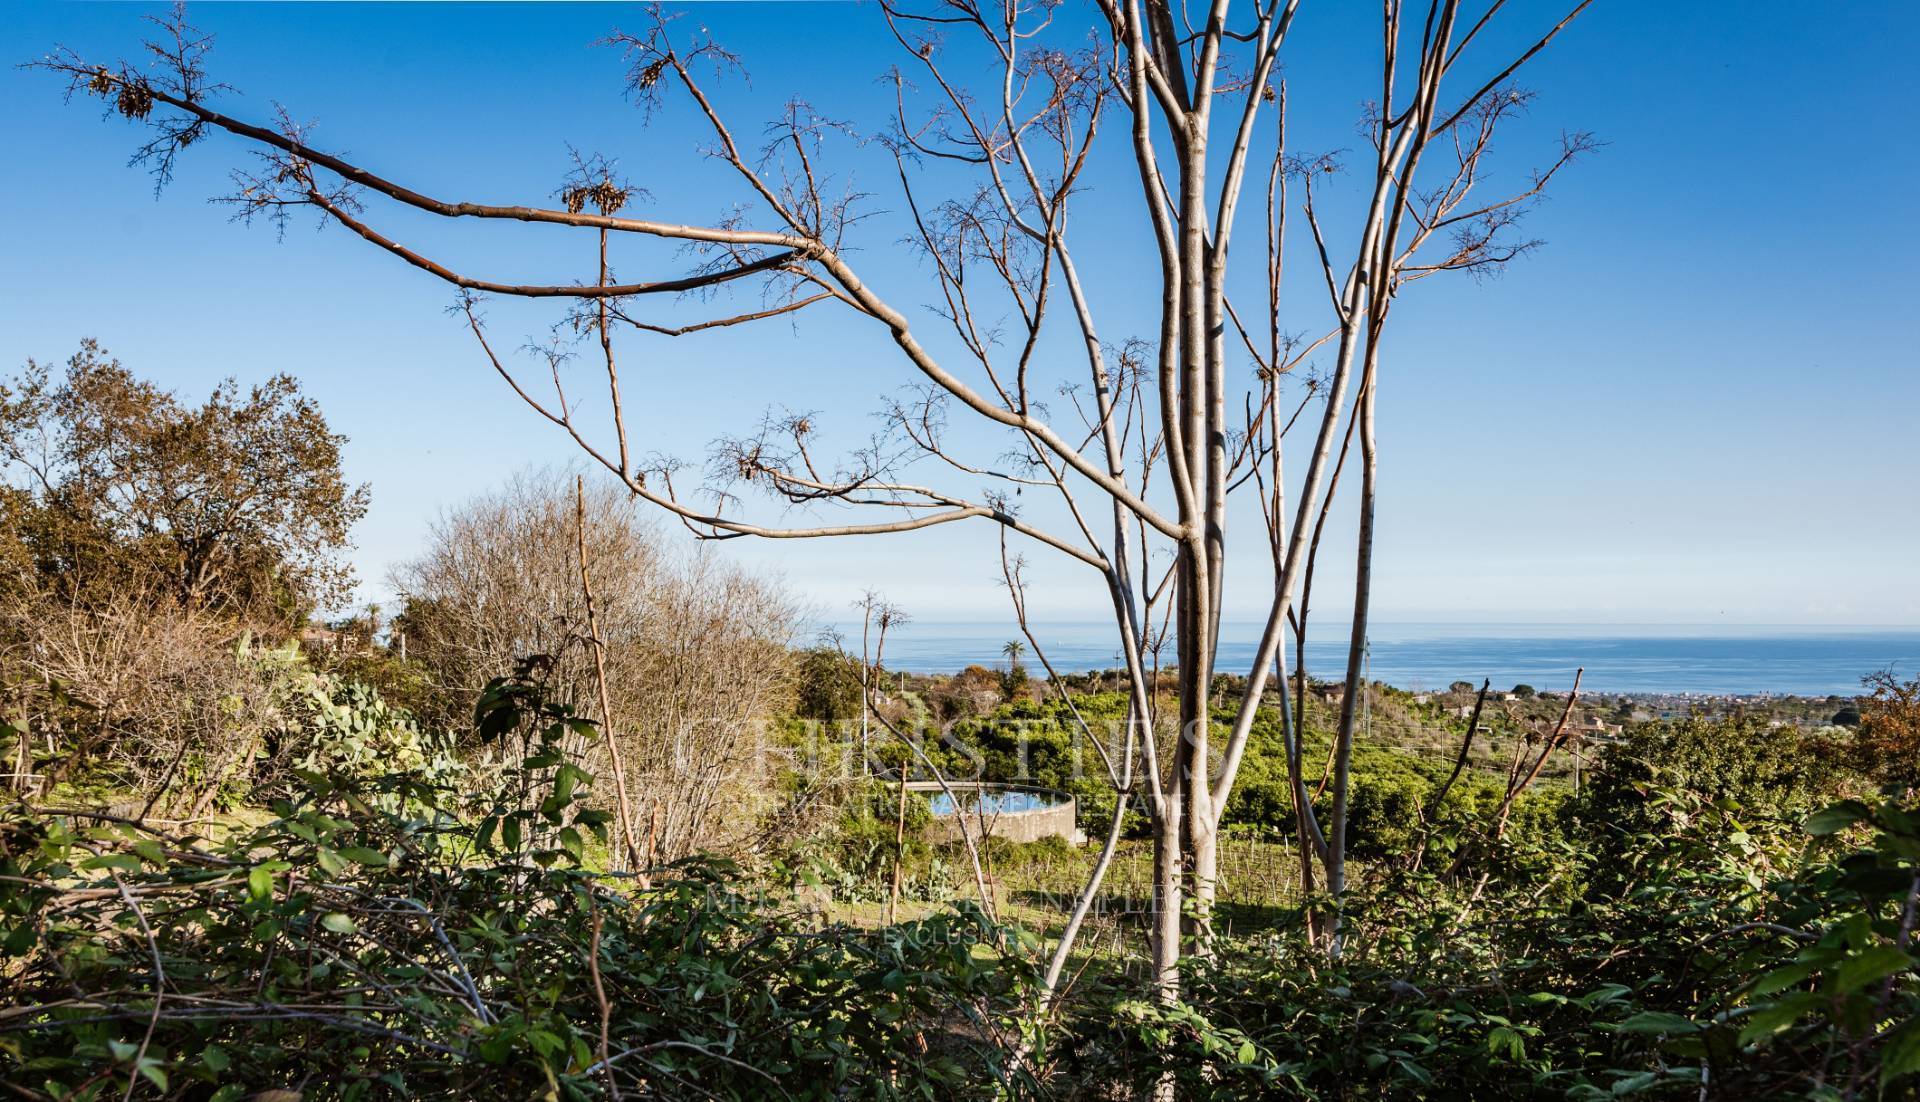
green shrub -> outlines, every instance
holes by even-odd
[[[1496,878],[1387,875],[1350,899],[1341,953],[1333,959],[1294,930],[1216,941],[1214,953],[1185,962],[1182,1003],[1159,1006],[1125,984],[1110,984],[1078,1006],[1057,1048],[1065,1079],[1114,1094],[1145,1090],[1170,1074],[1182,1099],[1564,1099],[1920,1099],[1920,959],[1916,959],[1912,917],[1920,901],[1920,808],[1896,801],[1842,804],[1807,824],[1817,836],[1846,830],[1857,846],[1806,843],[1800,831],[1768,830],[1690,793],[1668,790],[1649,796],[1672,829],[1633,834],[1611,855],[1563,851],[1564,875],[1586,881],[1600,862],[1624,866],[1609,890],[1568,904]]]
[[[1649,794],[1663,788],[1688,792],[1707,802],[1728,801],[1753,819],[1800,819],[1857,781],[1843,766],[1844,755],[1825,739],[1790,726],[1775,727],[1755,718],[1710,719],[1692,718],[1636,725],[1619,741],[1602,750],[1577,802],[1569,808],[1592,844],[1608,850],[1637,832],[1666,828],[1673,803],[1649,798]]]
[[[517,752],[522,768],[481,792],[460,794],[421,769],[367,777],[359,769],[299,770],[299,785],[273,804],[273,820],[214,844],[102,819],[52,817],[15,804],[0,814],[0,965],[14,1012],[0,1017],[0,1077],[19,1097],[94,1100],[134,1093],[229,1102],[265,1090],[298,1090],[307,1099],[604,1097],[616,1087],[632,1097],[801,1098],[973,1097],[1009,1088],[1006,1055],[1033,982],[1032,945],[967,906],[880,930],[824,925],[761,893],[733,865],[701,859],[666,869],[649,884],[609,878],[591,868],[589,839],[604,841],[607,816],[579,803],[590,778],[561,751],[593,729],[524,678],[494,683],[481,700],[481,735]]]

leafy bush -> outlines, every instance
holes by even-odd
[[[1672,803],[1647,798],[1658,789],[1684,790],[1709,802],[1728,801],[1752,818],[1801,819],[1841,793],[1853,777],[1842,765],[1843,754],[1825,739],[1788,726],[1774,727],[1759,719],[1738,717],[1730,719],[1693,718],[1637,725],[1601,753],[1577,804],[1572,809],[1592,844],[1609,849],[1620,839],[1664,826]]]
[[[863,779],[842,795],[837,816],[822,829],[789,845],[781,855],[782,862],[794,869],[798,880],[840,902],[870,902],[890,898],[894,862],[897,850],[900,856],[903,898],[934,903],[952,897],[952,872],[927,837],[933,816],[925,796],[909,792],[905,800],[904,830],[897,845],[901,808],[897,785],[877,779]]]
[[[828,723],[841,723],[855,720],[859,717],[863,704],[859,661],[832,646],[820,644],[799,652],[796,663],[795,712],[798,717]]]
[[[104,1099],[142,1089],[169,1098],[233,1100],[264,1090],[295,1090],[308,1099],[421,1097],[584,1098],[619,1090],[659,1097],[969,1097],[1005,1085],[1011,1028],[1031,986],[1030,945],[966,907],[881,930],[823,925],[756,893],[735,867],[700,859],[666,869],[651,884],[596,874],[591,844],[605,842],[606,815],[579,803],[590,779],[563,751],[593,728],[544,696],[535,680],[497,681],[482,698],[480,732],[521,752],[518,771],[465,795],[420,768],[370,777],[331,758],[272,806],[272,821],[216,841],[167,834],[103,816],[50,816],[16,804],[0,817],[0,942],[10,1010],[0,1013],[0,1077],[22,1098]]]
[[[957,722],[950,732],[951,742],[978,755],[972,760],[954,746],[928,748],[930,753],[950,776],[1032,784],[1067,791],[1078,799],[1079,826],[1091,836],[1103,836],[1111,819],[1114,791],[1096,751],[1088,744],[1065,705],[1052,698],[1040,702],[1020,701],[999,707],[989,716]],[[1362,744],[1350,760],[1349,851],[1368,860],[1407,856],[1418,846],[1423,815],[1451,771],[1451,762]],[[1223,824],[1259,834],[1290,835],[1292,804],[1281,722],[1272,708],[1257,712],[1232,795],[1223,813]],[[1455,781],[1434,816],[1441,835],[1484,824],[1499,803],[1504,791],[1498,779],[1470,769]],[[1563,829],[1558,809],[1565,793],[1544,784],[1520,797],[1511,814],[1509,832],[1543,840],[1559,837]],[[1103,737],[1123,723],[1127,699],[1120,693],[1088,693],[1075,700],[1080,716]],[[1318,787],[1318,764],[1325,757],[1326,741],[1310,734],[1306,751],[1309,792]],[[1330,813],[1331,791],[1322,789],[1315,803],[1324,823]],[[1145,816],[1130,812],[1127,829],[1136,836],[1145,830]],[[1230,701],[1215,714],[1218,725],[1232,721]]]
[[[1857,759],[1863,770],[1888,782],[1910,786],[1920,785],[1920,677],[1901,682],[1890,671],[1882,671],[1864,679],[1872,694],[1853,718],[1857,726]]]
[[[1212,956],[1187,960],[1182,1003],[1163,1007],[1118,984],[1085,1001],[1054,1052],[1059,1078],[1142,1090],[1171,1074],[1181,1098],[1455,1098],[1920,1099],[1920,963],[1914,951],[1914,915],[1920,903],[1920,815],[1910,803],[1841,804],[1808,822],[1815,836],[1848,830],[1865,844],[1852,850],[1738,818],[1728,805],[1669,790],[1651,797],[1668,829],[1634,835],[1614,854],[1596,858],[1567,849],[1565,875],[1590,880],[1593,862],[1624,863],[1625,872],[1568,906],[1499,882],[1403,874],[1387,876],[1351,899],[1342,953],[1331,959],[1293,931],[1218,941]]]
[[[1180,1098],[1920,1099],[1920,811],[1904,797],[1838,803],[1798,823],[1814,797],[1795,784],[1847,784],[1800,735],[1741,723],[1652,727],[1611,753],[1586,793],[1545,786],[1519,803],[1501,838],[1486,830],[1498,779],[1464,773],[1424,830],[1446,764],[1373,747],[1356,754],[1352,779],[1356,851],[1368,855],[1342,912],[1337,953],[1305,937],[1288,911],[1256,937],[1222,932],[1185,964],[1180,1002],[1160,1002],[1124,958],[1079,961],[1065,997],[1039,1018],[1035,942],[965,904],[879,929],[832,925],[785,894],[792,865],[845,899],[883,899],[891,880],[899,789],[880,780],[837,789],[830,819],[765,876],[707,857],[619,877],[599,870],[610,815],[587,804],[592,779],[576,758],[600,733],[552,697],[537,659],[481,693],[474,729],[490,753],[464,762],[371,690],[311,671],[290,651],[253,656],[275,689],[262,719],[268,820],[191,838],[105,815],[0,807],[0,1081],[21,1098],[95,1100],[129,1095],[225,1102],[276,1089],[315,1099],[507,1097],[828,1098],[1118,1097],[1170,1083]],[[1027,725],[1027,778],[1064,787],[1097,783],[1074,769],[1070,716],[1024,701],[1002,711]],[[906,895],[946,899],[948,874],[924,839],[927,805],[908,798]],[[1285,811],[1269,717],[1239,814]],[[1064,842],[988,845],[994,866],[1065,861]],[[989,770],[1019,770],[1019,743],[1006,726],[977,732]],[[1427,841],[1425,863],[1399,859]]]

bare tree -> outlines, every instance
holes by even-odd
[[[972,868],[978,901],[986,915],[997,916],[997,905],[983,857],[989,829],[979,818],[961,814],[962,802],[950,779],[928,752],[924,743],[925,731],[915,732],[888,718],[878,686],[884,669],[885,647],[889,631],[910,621],[906,613],[878,592],[869,589],[855,605],[862,613],[862,652],[860,657],[862,708],[857,776],[863,780],[872,774],[871,723],[877,721],[902,749],[896,816],[896,850],[888,912],[889,922],[896,912],[901,872],[899,857],[904,844],[904,817],[908,776],[916,765],[937,784],[954,810],[955,826]]]
[[[1491,272],[1527,249],[1514,224],[1555,173],[1589,143],[1571,136],[1549,166],[1511,194],[1482,199],[1492,134],[1529,99],[1511,80],[1588,5],[1524,36],[1524,47],[1489,60],[1506,3],[1433,0],[1409,19],[1400,0],[1382,0],[1377,98],[1367,109],[1357,218],[1342,230],[1321,215],[1337,161],[1285,152],[1278,67],[1300,0],[1217,0],[1199,12],[1152,0],[1095,0],[1090,9],[948,0],[921,10],[882,0],[879,14],[902,48],[887,133],[907,237],[920,249],[931,288],[905,299],[864,276],[851,250],[873,214],[827,172],[829,147],[843,128],[794,101],[748,149],[707,92],[713,74],[739,64],[718,44],[655,10],[643,30],[610,37],[628,58],[632,96],[649,111],[682,101],[706,127],[714,156],[741,186],[740,204],[707,221],[639,218],[622,213],[635,191],[599,159],[581,160],[554,205],[503,205],[429,195],[320,148],[286,116],[263,126],[220,111],[202,63],[208,40],[177,24],[155,52],[163,71],[100,66],[63,52],[45,65],[156,129],[141,155],[163,178],[182,146],[217,130],[244,140],[261,159],[230,197],[242,216],[278,219],[308,209],[451,287],[485,361],[528,405],[645,500],[704,538],[818,539],[896,533],[979,519],[1085,567],[1111,606],[1131,703],[1124,732],[1086,731],[1117,791],[1137,802],[1152,824],[1155,866],[1152,965],[1162,995],[1173,996],[1183,945],[1204,945],[1216,886],[1218,827],[1270,677],[1288,716],[1281,645],[1341,439],[1360,444],[1351,685],[1365,644],[1378,475],[1375,414],[1390,307],[1410,283],[1443,271]],[[717,443],[704,479],[635,445],[613,333],[679,338],[818,308],[840,306],[874,325],[894,357],[879,377],[906,383],[886,411],[888,431],[838,459],[825,455],[815,415],[779,415]],[[461,272],[384,232],[368,209],[378,201],[452,219],[535,223],[587,234],[599,257],[588,280],[531,285]],[[1093,164],[1112,157],[1135,187],[1157,262],[1141,274],[1161,307],[1148,332],[1110,344],[1100,306],[1076,263],[1071,218]],[[1239,701],[1214,700],[1232,495],[1252,486],[1267,520],[1264,628]],[[569,302],[568,322],[603,364],[608,418],[588,424],[560,372],[564,349],[535,356],[531,372],[490,337],[480,305],[488,296]],[[1346,819],[1354,714],[1350,692],[1336,734],[1331,821],[1320,823],[1300,782],[1299,731],[1287,724],[1305,876],[1338,900],[1347,887]],[[1282,333],[1283,253],[1295,194],[1315,251],[1308,286],[1323,286],[1331,316],[1322,336]],[[1229,256],[1257,159],[1267,179],[1264,301],[1252,317],[1230,299]],[[677,244],[703,258],[690,271],[616,280],[608,252],[614,242]],[[715,295],[739,283],[764,289],[760,303],[667,321],[662,296]],[[799,525],[755,517],[742,491],[750,487],[823,518]],[[1179,687],[1170,718],[1152,690],[1169,640]],[[956,415],[1003,444],[989,457],[947,431]],[[1312,430],[1299,469],[1283,467],[1284,439],[1301,416]],[[902,301],[928,302],[944,335],[927,336]],[[951,195],[930,192],[959,175],[974,183]],[[1332,357],[1317,373],[1300,370],[1321,347]],[[1320,933],[1338,950],[1337,916]],[[1455,89],[1460,67],[1479,74]]]
[[[235,702],[261,703],[260,687],[234,655],[234,642],[244,629],[217,614],[176,601],[170,572],[137,572],[75,589],[17,575],[0,584],[0,698],[6,699],[14,753],[3,768],[19,792],[45,795],[64,780],[105,777],[142,798],[148,812],[203,807],[239,771],[249,770],[268,708],[235,708]]]
[[[911,620],[908,614],[876,591],[867,590],[855,605],[862,617],[860,669],[860,680],[863,708],[860,722],[859,761],[858,769],[861,776],[868,775],[872,767],[872,722],[883,696],[875,687],[882,669],[880,664],[887,636],[894,628],[903,626]]]
[[[598,484],[586,488],[583,515],[578,517],[569,479],[550,472],[522,472],[498,489],[448,511],[431,524],[424,553],[394,569],[389,580],[406,602],[399,622],[410,638],[410,654],[426,668],[449,713],[435,724],[455,729],[489,679],[510,672],[518,659],[534,654],[552,655],[557,665],[552,682],[565,703],[591,715],[595,681],[591,653],[575,644],[586,619],[575,532],[583,527],[596,585],[596,621],[602,639],[621,643],[642,639],[649,629],[648,605],[666,570],[656,530],[634,511],[624,491]],[[635,682],[634,653],[623,649],[606,657],[613,682]]]
[[[650,807],[649,845],[658,860],[676,860],[708,847],[741,845],[773,797],[773,761],[763,751],[764,723],[791,706],[790,650],[800,619],[796,604],[780,590],[706,553],[682,564],[651,604],[656,623],[640,647],[631,707],[624,715],[634,782]]]
[[[761,725],[787,703],[789,647],[798,622],[797,608],[782,591],[702,553],[676,556],[663,548],[659,533],[620,486],[576,486],[571,478],[547,473],[518,476],[505,488],[456,510],[436,523],[427,553],[395,572],[394,583],[408,600],[407,626],[414,639],[412,653],[464,710],[473,690],[531,653],[550,656],[549,682],[557,697],[605,725],[607,752],[621,759],[607,779],[609,803],[632,802],[621,829],[634,864],[676,859],[699,849],[730,845],[742,839],[752,816],[722,812],[753,804],[767,779]],[[590,590],[582,585],[584,551]]]

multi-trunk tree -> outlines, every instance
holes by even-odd
[[[1376,411],[1387,325],[1398,295],[1430,274],[1497,269],[1530,246],[1514,224],[1558,170],[1589,145],[1573,135],[1514,190],[1486,196],[1489,142],[1530,97],[1512,81],[1591,1],[1535,17],[1514,15],[1504,0],[1382,3],[1373,98],[1361,122],[1366,145],[1345,177],[1336,158],[1288,152],[1281,68],[1300,0],[1269,0],[1180,8],[1155,0],[1095,0],[1090,7],[953,0],[922,9],[884,0],[877,14],[900,47],[881,138],[898,169],[890,219],[827,181],[839,128],[795,102],[770,127],[764,148],[745,148],[706,86],[714,72],[739,63],[718,44],[657,12],[642,33],[616,35],[641,105],[687,104],[740,189],[725,214],[640,218],[629,211],[637,189],[596,158],[581,159],[555,205],[509,205],[427,193],[322,147],[287,117],[248,120],[229,113],[202,64],[210,41],[176,22],[144,66],[100,65],[64,52],[44,64],[153,130],[140,152],[164,178],[181,149],[203,137],[232,135],[259,156],[230,197],[243,214],[278,218],[309,209],[453,289],[482,358],[526,404],[642,498],[706,538],[829,539],[906,532],[966,521],[1000,526],[1006,583],[1024,627],[1023,545],[1076,562],[1110,603],[1131,704],[1123,730],[1082,732],[1119,793],[1151,821],[1156,868],[1151,958],[1163,993],[1174,993],[1182,948],[1205,943],[1217,876],[1216,837],[1256,715],[1271,689],[1285,722],[1303,886],[1330,899],[1317,934],[1338,951],[1338,900],[1346,888],[1348,769],[1359,693],[1347,691],[1333,741],[1330,815],[1316,815],[1288,692],[1283,641],[1306,630],[1301,595],[1343,471],[1358,479],[1349,686],[1358,685],[1367,626],[1377,482]],[[901,388],[873,445],[833,459],[814,416],[777,416],[717,443],[704,485],[679,462],[653,458],[643,421],[623,396],[646,388],[617,353],[635,339],[680,338],[696,364],[702,332],[835,309],[872,323],[892,353],[873,377]],[[527,222],[587,236],[597,260],[576,283],[537,285],[457,268],[383,228],[390,204],[462,222]],[[563,384],[559,350],[526,365],[489,334],[480,303],[493,296],[552,300],[603,371],[606,420],[589,423]],[[1120,316],[1101,304],[1115,271],[1084,280],[1070,217],[1097,176],[1105,204],[1128,203],[1149,245],[1136,273],[1158,316]],[[1220,626],[1228,602],[1261,609],[1259,647],[1232,699],[1216,699]],[[927,286],[904,288],[867,276],[857,244],[891,245],[903,234],[920,247]],[[658,262],[649,240],[700,255],[692,268],[616,278],[616,258]],[[742,284],[762,289],[760,301],[689,320],[661,300],[723,302]],[[742,485],[817,517],[799,526],[755,518]],[[1051,970],[1056,977],[1119,833],[1118,817]],[[1230,499],[1257,499],[1265,530],[1229,542]],[[1257,592],[1228,595],[1229,551],[1264,563]],[[1325,307],[1325,329],[1296,334],[1281,328],[1283,303],[1299,317],[1300,300]],[[1289,236],[1312,244],[1299,288],[1282,278]],[[1251,206],[1263,213],[1246,265],[1228,263]],[[1354,180],[1357,194],[1336,219],[1324,198]],[[1171,702],[1156,691],[1164,664],[1178,685]],[[1040,640],[1027,633],[1035,662],[1054,673]],[[996,433],[1001,452],[980,452],[976,440]]]

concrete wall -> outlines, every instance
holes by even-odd
[[[1071,799],[1066,804],[1024,812],[1004,813],[982,817],[975,811],[964,812],[977,836],[983,823],[988,834],[1017,842],[1030,842],[1057,835],[1076,845],[1083,844],[1084,837],[1077,828],[1077,807]],[[960,837],[960,816],[935,817],[929,831],[938,841],[957,841]]]

